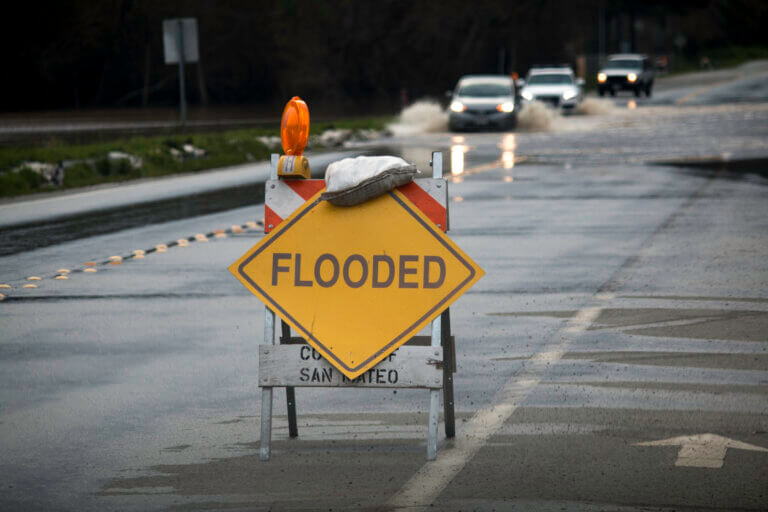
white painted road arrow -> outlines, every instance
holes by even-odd
[[[689,436],[681,436],[663,440],[635,443],[635,446],[681,446],[675,466],[711,468],[722,468],[727,448],[764,452],[768,452],[768,449],[713,434],[701,434]]]

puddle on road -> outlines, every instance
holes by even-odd
[[[768,185],[768,158],[753,158],[729,160],[725,154],[721,157],[698,159],[685,159],[648,162],[654,165],[661,165],[678,167],[684,169],[686,173],[722,179],[741,181],[748,179],[759,184]]]
[[[768,311],[740,311],[717,309],[677,309],[655,308],[634,308],[630,309],[604,309],[588,330],[619,329],[628,334],[644,336],[714,340],[768,342]],[[541,311],[529,312],[489,313],[489,316],[532,317],[548,317],[562,319],[573,317],[576,311]]]

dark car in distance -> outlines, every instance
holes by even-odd
[[[638,54],[617,54],[610,56],[607,62],[597,74],[597,86],[599,96],[603,96],[607,93],[614,97],[619,90],[632,90],[637,98],[643,93],[650,98],[652,92],[652,88],[655,75],[654,67],[647,56]]]
[[[500,75],[466,75],[459,80],[451,96],[449,119],[449,127],[453,131],[475,128],[487,128],[512,129],[516,126],[517,116],[515,84],[511,77]]]

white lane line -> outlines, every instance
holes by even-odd
[[[555,344],[550,351],[538,353],[526,362],[522,370],[508,380],[495,396],[491,404],[478,410],[468,422],[462,425],[461,431],[454,441],[438,452],[437,459],[422,466],[386,504],[392,508],[407,508],[417,510],[427,510],[447,485],[479,451],[495,433],[499,431],[531,390],[541,382],[552,363],[561,359],[574,338],[588,328],[606,306],[584,307],[575,313],[559,333],[560,342]],[[608,301],[614,298],[613,294],[602,293],[594,297],[599,301]]]

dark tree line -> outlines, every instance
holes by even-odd
[[[688,50],[695,51],[726,44],[759,45],[767,18],[765,2],[758,0],[617,1],[599,0],[473,0],[326,0],[230,0],[153,1],[149,0],[64,0],[7,4],[1,17],[4,60],[2,111],[41,109],[160,105],[173,105],[177,100],[176,67],[164,65],[161,26],[164,18],[193,16],[198,19],[201,63],[189,66],[186,78],[191,102],[217,104],[278,103],[295,94],[330,105],[354,105],[364,102],[397,103],[404,89],[410,97],[442,94],[460,75],[472,72],[524,72],[535,62],[574,62],[578,55],[597,54],[601,14],[607,24],[604,50],[615,52],[630,33],[637,51],[670,53],[675,36],[684,30]]]

